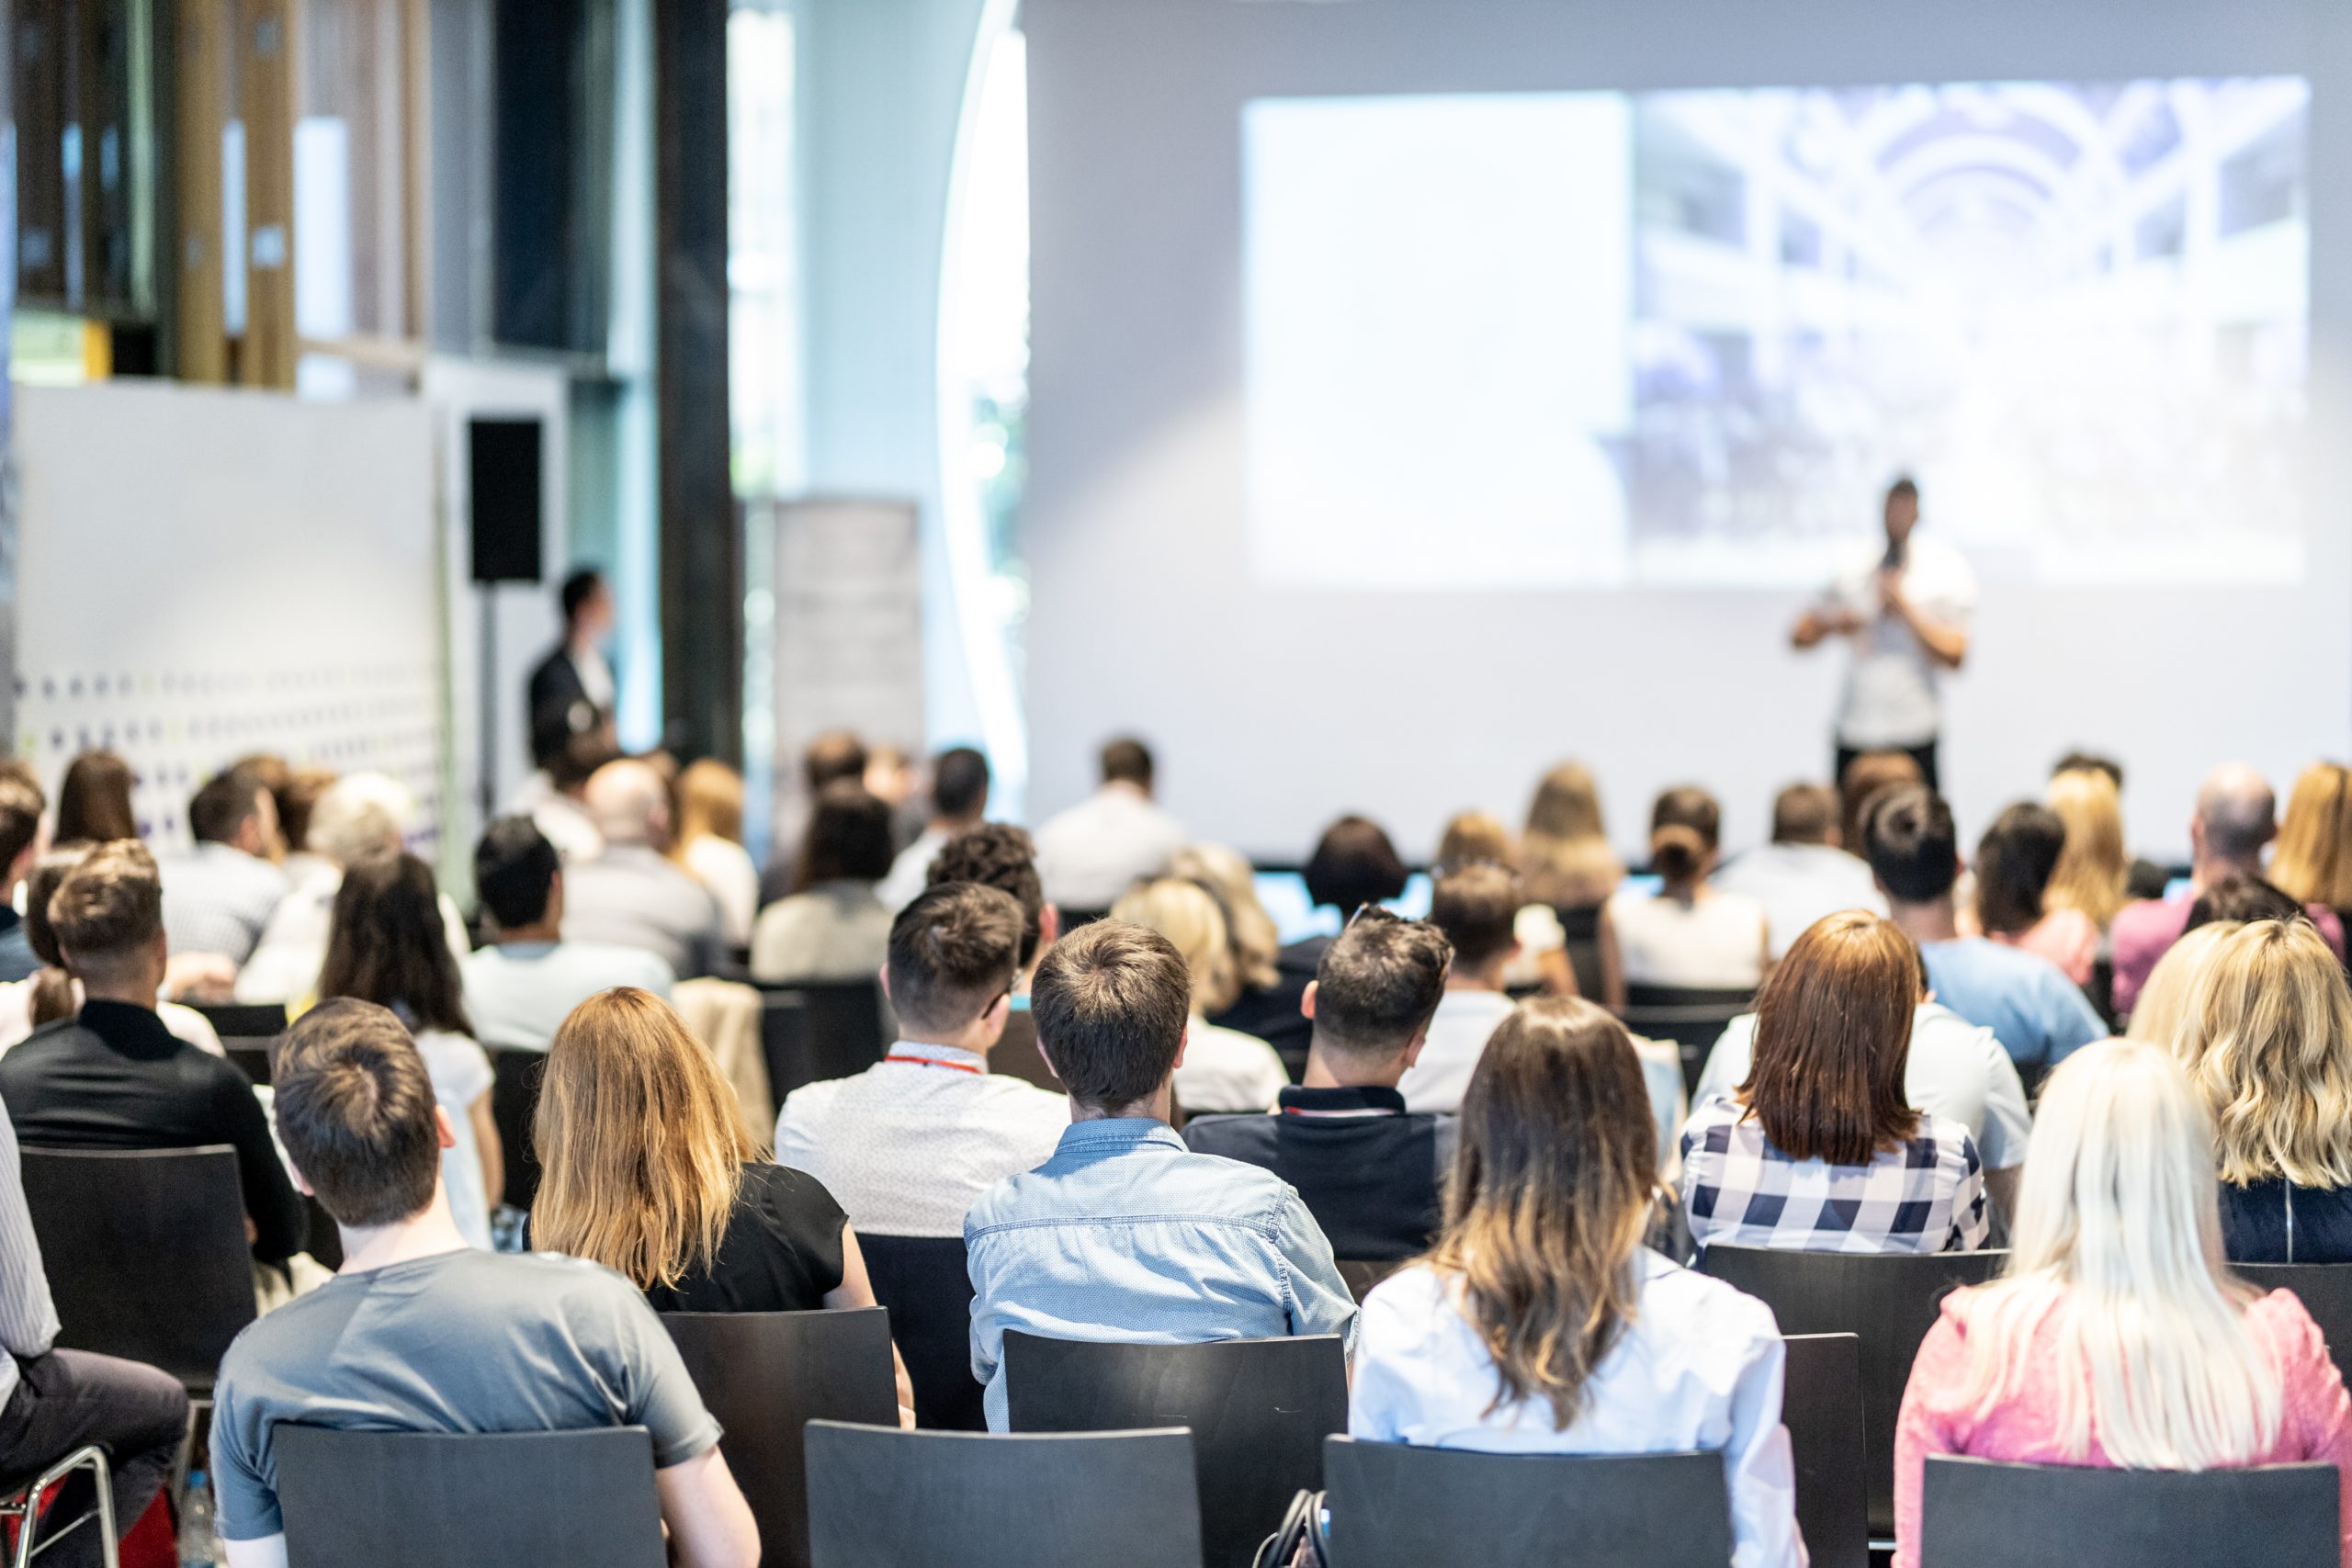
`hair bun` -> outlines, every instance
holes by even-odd
[[[1695,829],[1683,824],[1668,824],[1658,828],[1652,833],[1651,845],[1652,870],[1670,884],[1687,881],[1698,875],[1703,867],[1708,851],[1706,841]]]

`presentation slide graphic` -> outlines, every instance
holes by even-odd
[[[2309,299],[2308,82],[2298,78],[1261,99],[1243,110],[1248,527],[1253,575],[1275,586],[1383,592],[1815,584],[1869,541],[1882,488],[1898,473],[1919,479],[1928,525],[1995,572],[2054,585],[2291,582],[2301,575]]]

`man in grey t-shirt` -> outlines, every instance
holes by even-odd
[[[219,1376],[210,1443],[230,1568],[283,1568],[286,1557],[272,1435],[280,1420],[357,1429],[485,1433],[566,1430],[639,1424],[651,1432],[659,1501],[674,1562],[689,1568],[751,1568],[760,1555],[754,1522],[717,1447],[720,1435],[666,1332],[634,1286],[594,1264],[550,1256],[503,1257],[469,1249],[453,1223],[440,1179],[440,1153],[455,1137],[407,1032],[389,1010],[345,999],[309,1011],[279,1047],[275,1092],[278,1134],[304,1185],[339,1223],[346,1258],[334,1281],[254,1323],[231,1346]]]

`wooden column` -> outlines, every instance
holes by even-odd
[[[176,48],[170,51],[164,67],[174,74],[174,191],[175,287],[173,306],[175,377],[187,381],[216,384],[228,380],[229,360],[224,315],[223,248],[238,240],[222,234],[222,128],[235,0],[175,0]]]
[[[246,174],[246,323],[238,379],[250,386],[291,389],[300,347],[296,333],[292,215],[292,149],[297,92],[299,6],[295,0],[237,0],[237,87],[244,137]]]
[[[741,761],[743,583],[741,527],[732,489],[729,382],[727,41],[728,0],[652,0],[656,82],[656,281],[661,611],[664,705],[674,743],[694,754]]]

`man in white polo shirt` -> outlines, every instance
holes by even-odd
[[[662,958],[642,949],[561,939],[565,891],[560,853],[529,817],[514,816],[493,820],[475,851],[476,886],[493,928],[492,943],[467,955],[460,964],[466,1008],[484,1047],[546,1051],[556,1029],[579,1003],[608,987],[635,987],[667,999],[676,976]]]
[[[1849,639],[1851,649],[1836,734],[1836,781],[1841,783],[1852,761],[1864,751],[1900,750],[1913,754],[1930,790],[1939,788],[1938,751],[1941,716],[1938,685],[1941,672],[1960,670],[1966,657],[1977,590],[1973,569],[1956,550],[1932,538],[1916,538],[1920,497],[1915,481],[1896,479],[1885,497],[1883,546],[1858,551],[1820,604],[1803,614],[1792,633],[1792,645],[1804,651],[1834,636]]]

